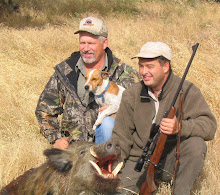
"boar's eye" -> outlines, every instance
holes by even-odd
[[[79,155],[82,159],[85,155],[86,151],[87,150],[83,149],[79,152]]]

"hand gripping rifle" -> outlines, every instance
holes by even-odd
[[[157,188],[157,187],[154,182],[154,178],[155,168],[158,164],[160,160],[165,144],[167,140],[167,135],[160,131],[157,133],[158,129],[159,131],[159,126],[153,124],[151,128],[151,131],[150,136],[147,142],[145,147],[142,149],[144,150],[135,167],[134,170],[140,172],[146,160],[148,162],[147,173],[145,182],[142,184],[141,189],[139,194],[142,195],[152,195],[155,190],[156,192]],[[165,112],[164,117],[165,118],[173,118],[175,114],[175,110],[174,106],[178,96],[182,88],[183,83],[187,74],[197,49],[199,45],[199,43],[198,43],[193,46],[192,47],[193,52],[191,57],[189,61],[183,76],[181,80],[178,88],[171,104],[167,112]],[[151,153],[150,155],[149,153],[149,149]]]

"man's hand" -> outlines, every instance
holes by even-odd
[[[64,137],[64,138],[57,139],[53,145],[54,148],[61,149],[67,149],[69,145],[68,140],[70,139],[68,137]]]
[[[103,107],[99,108],[99,112],[101,112],[108,108],[108,106],[101,106]]]
[[[170,135],[178,133],[178,122],[176,117],[175,115],[173,119],[167,118],[163,118],[160,125],[160,130],[165,134]]]
[[[102,106],[99,110],[99,112],[101,112],[108,108],[108,106]],[[116,118],[116,113],[113,114],[109,116],[112,116],[110,117]]]

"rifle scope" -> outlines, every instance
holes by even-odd
[[[145,160],[144,156],[142,156],[144,155],[140,156],[135,166],[134,170],[138,172],[141,172],[142,168],[144,164]]]

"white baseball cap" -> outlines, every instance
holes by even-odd
[[[79,26],[79,30],[74,33],[75,34],[76,34],[83,31],[88,32],[94,35],[99,35],[103,36],[107,38],[108,36],[108,29],[104,22],[100,19],[95,17],[89,17],[82,19],[80,22]]]
[[[162,42],[147,42],[147,43],[143,45],[138,54],[133,57],[132,56],[132,60],[134,58],[140,57],[141,58],[155,58],[161,56],[165,57],[166,59],[171,60],[172,56],[171,50],[169,46],[166,44]]]

